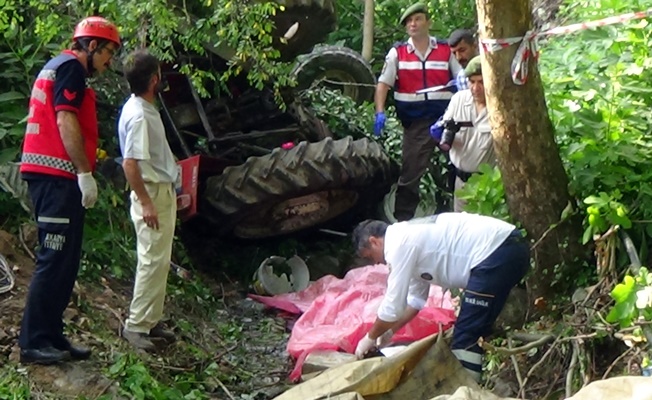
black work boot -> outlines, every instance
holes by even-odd
[[[84,360],[89,359],[92,353],[91,349],[85,347],[72,344],[67,338],[63,338],[59,341],[54,342],[54,347],[62,351],[66,351],[70,353],[70,355],[73,360]]]
[[[50,346],[38,349],[21,349],[20,354],[20,364],[31,364],[50,365],[59,363],[64,361],[70,359],[71,355],[68,351],[63,351]]]

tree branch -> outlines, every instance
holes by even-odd
[[[540,347],[546,344],[555,340],[555,336],[551,335],[546,335],[533,342],[527,344],[519,347],[513,348],[496,347],[487,342],[482,341],[478,343],[482,348],[489,352],[495,353],[503,355],[510,355],[510,356],[527,352],[534,348]]]
[[[577,363],[579,355],[579,346],[576,340],[572,344],[573,349],[571,359],[566,376],[566,382],[565,393],[567,398],[572,396],[572,386],[574,373]]]

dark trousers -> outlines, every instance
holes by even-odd
[[[420,200],[419,190],[420,180],[428,168],[433,151],[436,146],[436,142],[431,137],[429,131],[430,126],[436,121],[436,118],[419,120],[409,123],[404,123],[404,131],[402,143],[402,161],[401,172],[396,193],[395,208],[394,214],[397,220],[401,221],[410,219],[413,217]]]
[[[81,204],[81,193],[75,180],[45,176],[41,178],[29,178],[28,183],[29,193],[34,206],[36,220],[38,227],[39,248],[37,254],[36,266],[30,285],[20,331],[19,344],[22,349],[34,349],[52,346],[63,349],[67,344],[63,331],[63,313],[69,303],[74,285],[79,269],[85,211]]]
[[[529,246],[516,229],[493,253],[472,270],[464,295],[461,308],[455,326],[451,348],[456,356],[470,373],[479,378],[482,368],[482,357],[483,351],[477,344],[477,340],[481,337],[485,338],[491,334],[493,325],[501,311],[512,288],[517,285],[526,273],[530,265]]]

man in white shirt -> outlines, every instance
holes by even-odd
[[[125,75],[133,94],[123,107],[118,125],[118,130],[125,174],[131,189],[131,215],[137,235],[137,267],[133,296],[128,317],[122,334],[135,348],[154,352],[155,346],[149,338],[158,337],[170,341],[174,341],[174,334],[164,328],[161,323],[176,220],[176,198],[175,185],[178,175],[178,169],[172,152],[166,139],[165,129],[155,102],[161,82],[161,74],[158,59],[144,51],[137,51],[129,55],[125,64]]]
[[[491,217],[465,213],[444,213],[439,215],[388,225],[382,221],[368,220],[360,223],[353,232],[353,243],[359,255],[377,263],[389,264],[390,269],[386,293],[377,313],[377,319],[369,332],[358,344],[355,355],[361,358],[372,348],[381,347],[389,342],[392,335],[413,318],[425,305],[431,283],[446,288],[465,288],[464,299],[455,326],[452,344],[453,353],[473,377],[479,381],[481,375],[483,350],[477,345],[477,339],[490,335],[493,324],[503,307],[510,291],[524,276],[530,265],[529,247],[515,226]]]
[[[461,189],[472,174],[478,172],[479,165],[485,163],[493,166],[496,162],[490,123],[487,111],[480,56],[476,56],[468,64],[465,69],[465,73],[469,81],[470,89],[457,92],[452,98],[449,106],[443,116],[442,121],[452,121],[463,125],[455,135],[450,147],[449,154],[451,162],[455,168],[456,177],[454,191]],[[443,144],[445,135],[439,139],[436,135],[441,135],[441,128],[436,124],[431,127],[431,135],[437,140],[441,139],[440,148]],[[454,211],[458,212],[462,211],[465,205],[464,201],[455,196],[454,201]]]

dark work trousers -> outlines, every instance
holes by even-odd
[[[465,368],[476,380],[480,380],[482,368],[482,358],[483,350],[476,344],[480,337],[485,338],[491,334],[493,325],[502,309],[511,290],[525,275],[530,265],[529,246],[516,229],[494,252],[472,270],[464,295],[460,311],[455,325],[452,343],[451,347],[455,355]]]
[[[69,303],[75,281],[79,270],[85,210],[81,204],[81,193],[76,180],[43,175],[43,178],[34,178],[32,174],[28,180],[29,193],[34,206],[35,216],[38,227],[39,248],[37,253],[36,267],[32,277],[22,321],[19,342],[21,349],[35,349],[53,346],[62,349],[66,348],[67,342],[63,335],[63,313]]]
[[[436,118],[419,120],[409,123],[404,123],[404,132],[402,142],[402,162],[401,171],[396,194],[394,217],[399,221],[408,220],[413,217],[420,200],[419,191],[420,180],[428,168],[433,151],[436,146],[436,142],[431,137],[429,131],[430,127],[436,120]]]

